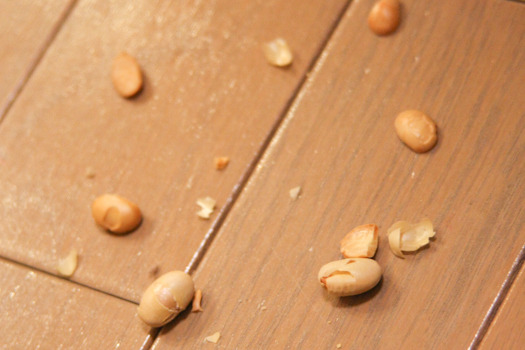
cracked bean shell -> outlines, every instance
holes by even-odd
[[[374,260],[366,258],[350,258],[331,262],[321,267],[318,275],[318,279],[323,287],[330,293],[339,296],[348,296],[361,294],[373,288],[381,280],[382,272],[380,265]]]

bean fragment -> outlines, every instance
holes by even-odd
[[[292,63],[293,59],[293,55],[291,50],[287,43],[283,38],[277,38],[272,41],[268,42],[263,45],[263,51],[265,55],[268,62],[273,65],[279,67],[284,67],[288,66]]]
[[[366,258],[351,258],[331,262],[321,267],[318,275],[318,279],[323,287],[330,293],[339,296],[349,296],[363,293],[371,289],[380,281],[382,274],[381,268],[378,263],[374,260]]]
[[[378,227],[374,224],[366,224],[354,228],[341,240],[341,252],[345,258],[370,258],[374,256],[378,245]]]
[[[92,205],[92,215],[96,223],[111,232],[122,234],[134,230],[142,222],[142,215],[138,206],[132,202],[122,197],[115,194],[105,194],[96,198]]]
[[[396,132],[401,141],[414,151],[418,153],[423,153],[432,149],[437,144],[437,127],[435,123],[432,119],[422,112],[417,110],[408,110],[401,113],[397,116],[394,124]]]
[[[368,18],[368,23],[369,27],[375,34],[380,35],[385,35],[389,34],[393,32],[398,28],[400,20],[400,4],[399,0],[381,0],[375,3],[370,12]]]
[[[143,76],[139,65],[135,58],[124,52],[122,52],[114,58],[111,75],[113,84],[115,89],[122,97],[129,98],[137,94],[142,89],[143,83]]]
[[[147,288],[142,297],[137,311],[140,318],[148,325],[152,327],[160,327],[166,324],[172,320],[189,305],[194,295],[194,283],[191,277],[182,271],[172,271],[163,275],[157,279]]]

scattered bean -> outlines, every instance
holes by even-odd
[[[113,62],[111,77],[112,77],[113,84],[117,92],[123,97],[128,98],[134,96],[142,89],[143,83],[143,77],[138,63],[135,58],[124,52],[116,56]]]
[[[409,148],[418,153],[423,153],[432,149],[437,142],[437,127],[433,120],[421,111],[415,110],[408,110],[401,113],[396,117],[395,124],[395,129],[398,136]]]
[[[374,256],[378,245],[378,227],[374,224],[369,224],[356,227],[349,232],[341,241],[341,252],[345,258],[370,258]]]
[[[378,263],[374,260],[366,258],[350,258],[331,262],[323,266],[319,271],[318,278],[323,287],[330,293],[339,296],[347,296],[361,294],[371,289],[380,281],[382,274],[381,268]]]
[[[284,67],[288,66],[292,63],[293,59],[293,55],[291,50],[286,41],[281,38],[277,38],[270,42],[265,43],[263,46],[263,51],[265,55],[268,62],[273,65],[279,67]]]
[[[163,275],[157,279],[147,288],[142,297],[138,309],[138,315],[146,324],[152,327],[160,327],[166,324],[172,320],[182,311],[186,308],[191,301],[194,295],[194,284],[192,278],[187,274],[181,271],[172,271]]]
[[[368,23],[369,27],[375,34],[380,35],[386,35],[391,33],[395,31],[399,25],[400,19],[400,4],[399,0],[381,0],[375,3],[370,12],[368,18]]]
[[[115,194],[105,194],[96,198],[92,205],[92,215],[96,223],[106,229],[114,233],[125,233],[133,230],[142,222],[142,215],[140,210],[136,204],[126,199]]]

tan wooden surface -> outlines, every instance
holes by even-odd
[[[403,0],[403,23],[395,35],[379,38],[369,32],[365,21],[373,0],[294,1],[125,1],[79,0],[72,12],[63,16],[67,2],[15,2],[0,3],[0,47],[10,47],[0,54],[0,72],[5,77],[0,92],[0,104],[33,63],[42,43],[45,54],[0,125],[0,256],[10,260],[0,260],[0,348],[141,348],[150,331],[137,320],[135,303],[156,273],[185,268],[208,232],[213,238],[194,274],[197,286],[204,290],[203,313],[184,313],[161,331],[153,349],[221,348],[226,349],[264,348],[345,349],[465,349],[471,344],[524,242],[525,102],[522,91],[525,84],[525,5],[504,0],[427,2]],[[380,285],[363,296],[339,299],[326,295],[315,278],[321,265],[339,258],[339,241],[354,225],[377,222],[381,237],[377,259],[385,271]],[[115,191],[139,203],[146,217],[138,231],[117,238],[94,226],[88,207],[96,195]],[[523,326],[523,275],[521,271],[493,321],[481,347],[519,349]],[[415,155],[398,141],[392,127],[396,114],[408,108],[422,109],[438,122],[440,143],[429,154]],[[385,235],[387,227],[398,219],[431,218],[438,234],[429,247],[402,260],[391,254]],[[125,101],[115,94],[108,76],[112,58],[123,49],[137,58],[146,75],[145,90],[136,98]],[[286,38],[297,56],[291,69],[281,70],[266,64],[259,45],[278,36]],[[55,277],[56,262],[74,246],[82,257],[71,282]],[[217,199],[219,208],[208,222],[197,218],[195,200],[205,195]],[[213,157],[227,154],[232,162],[222,173],[213,170]],[[203,338],[219,330],[223,336],[217,345],[203,343]],[[15,16],[25,27],[17,27],[21,44],[10,35]],[[299,184],[303,189],[300,198],[293,202],[287,192]],[[47,49],[45,39],[53,27],[59,32]],[[305,85],[301,85],[313,59],[317,62]],[[232,211],[218,212],[230,201],[235,201]],[[13,56],[19,66],[4,70]],[[86,168],[94,169],[95,179],[86,178]]]
[[[186,315],[163,330],[153,349],[223,348],[276,348],[333,349],[340,343],[343,349],[467,349],[525,240],[523,205],[524,201],[525,115],[523,92],[525,73],[525,6],[507,1],[446,0],[437,2],[403,1],[403,24],[394,36],[379,38],[371,34],[365,23],[372,1],[356,1],[350,7],[306,84],[195,274],[196,285],[204,290],[203,313]],[[367,222],[380,225],[380,245],[376,258],[385,271],[380,285],[365,295],[340,299],[325,294],[315,276],[323,264],[340,258],[339,242],[350,228]],[[400,143],[393,130],[395,114],[407,109],[422,109],[439,124],[439,144],[430,154],[416,155]],[[385,235],[388,226],[400,219],[413,221],[427,216],[434,222],[437,236],[430,246],[402,260],[391,254]],[[219,330],[222,336],[217,346],[202,345],[203,338]],[[300,184],[304,190],[298,201],[291,201],[287,191]]]
[[[0,255],[54,273],[55,259],[76,247],[84,258],[72,280],[137,302],[142,292],[153,279],[152,272],[157,266],[159,273],[186,267],[217,214],[208,221],[198,219],[196,199],[209,195],[216,199],[220,210],[286,107],[312,61],[346,5],[346,0],[324,1],[173,1],[128,1],[80,0],[11,110],[0,126],[0,150],[2,168],[0,179],[2,233],[0,240]],[[106,192],[116,192],[139,204],[145,217],[141,227],[129,235],[117,237],[97,229],[91,217],[89,206],[95,197]],[[144,90],[136,99],[121,99],[113,89],[109,75],[112,60],[122,49],[136,57],[144,70],[146,79]],[[262,56],[261,44],[278,36],[286,37],[296,55],[292,67],[286,70],[271,67]],[[227,155],[232,162],[222,173],[213,168],[213,157]],[[94,179],[85,178],[87,167],[97,173]]]
[[[0,258],[0,307],[2,311],[0,326],[0,349],[138,349],[146,337],[148,330],[135,315],[136,305],[69,282],[4,260]]]
[[[0,121],[9,102],[14,99],[18,86],[35,64],[39,55],[45,48],[47,38],[61,22],[63,14],[72,0],[47,1],[43,0],[19,0],[15,1],[0,1],[0,75],[2,82],[0,86]]]
[[[522,328],[525,324],[525,275],[523,267],[513,284],[505,301],[487,333],[481,345],[480,349],[499,349],[503,346],[507,349],[521,349],[525,343],[525,335]]]

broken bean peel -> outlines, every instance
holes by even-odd
[[[114,58],[111,75],[114,87],[121,96],[127,98],[134,96],[142,89],[143,83],[142,73],[139,65],[135,58],[124,52],[122,52]]]
[[[73,249],[69,252],[68,256],[63,259],[59,260],[57,267],[57,271],[60,276],[67,278],[71,277],[74,273],[77,267],[78,261],[78,254],[76,250],[77,249]]]
[[[92,215],[96,223],[111,232],[120,234],[129,232],[138,227],[142,220],[142,215],[138,206],[125,198],[115,194],[105,194],[96,198],[92,205]]]
[[[437,144],[437,127],[434,121],[428,116],[422,112],[417,110],[408,110],[401,113],[396,117],[395,124],[395,129],[399,139],[415,152],[422,153],[429,151]]]
[[[399,0],[381,0],[375,3],[370,12],[368,18],[368,23],[369,27],[375,34],[380,35],[385,35],[389,34],[393,32],[398,28],[400,21],[400,4]]]
[[[189,305],[194,295],[194,284],[192,278],[187,274],[181,271],[172,271],[163,275],[156,280],[147,288],[142,297],[138,309],[138,315],[146,324],[152,327],[160,327],[166,324],[172,320],[183,310]]]
[[[400,258],[404,258],[403,251],[416,251],[429,243],[429,239],[435,236],[435,233],[432,222],[428,219],[424,219],[419,222],[414,224],[404,221],[399,221],[393,224],[387,231],[390,247],[393,253]]]
[[[382,270],[378,263],[374,260],[366,258],[351,258],[331,262],[323,266],[318,273],[318,279],[323,287],[330,293],[339,296],[348,296],[361,294],[373,288],[380,281],[382,274]]]
[[[354,228],[341,240],[341,252],[345,258],[370,258],[374,256],[376,252],[378,244],[378,227],[374,224],[366,224]]]

